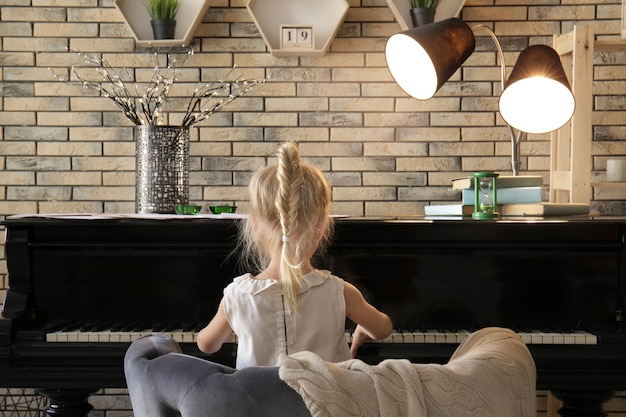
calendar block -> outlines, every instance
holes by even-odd
[[[314,45],[313,26],[293,25],[281,25],[280,31],[281,49],[313,49]]]

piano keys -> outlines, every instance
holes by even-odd
[[[88,329],[68,330],[59,330],[46,333],[46,342],[51,343],[130,343],[144,336],[156,333],[161,333],[171,337],[179,343],[196,343],[198,332],[179,329],[170,330],[158,329],[139,329],[128,331],[113,329],[106,327],[99,330]],[[472,332],[468,330],[440,330],[406,331],[402,332],[395,330],[387,338],[366,343],[378,343],[425,344],[429,343],[436,344],[450,344],[459,345]],[[563,332],[555,331],[542,331],[537,330],[529,332],[524,331],[516,332],[526,345],[543,344],[572,345],[594,345],[598,343],[597,336],[588,332],[582,331]],[[346,341],[349,345],[352,341],[351,333],[346,332]],[[236,344],[237,335],[233,333],[233,339]]]
[[[487,325],[514,328],[528,345],[537,365],[537,388],[551,390],[565,402],[561,415],[602,415],[602,404],[615,390],[626,390],[626,336],[623,322],[626,218],[523,219],[480,222],[475,221],[403,219],[338,219],[333,245],[316,259],[318,267],[328,269],[359,287],[370,302],[390,315],[397,330],[386,340],[368,343],[360,349],[359,357],[370,364],[397,357],[417,362],[445,363],[465,333]],[[131,339],[146,331],[166,331],[180,336],[184,352],[233,366],[236,349],[232,342],[214,355],[201,354],[193,341],[193,333],[212,318],[225,287],[240,271],[235,250],[237,220],[189,216],[154,218],[109,218],[87,219],[61,216],[7,219],[3,223],[7,234],[6,251],[10,287],[7,293],[0,322],[0,387],[32,387],[49,396],[56,415],[84,415],[88,409],[88,394],[100,388],[125,388],[121,361]],[[72,404],[83,402],[82,407],[63,408],[70,398]],[[577,404],[577,398],[585,398],[586,404]]]

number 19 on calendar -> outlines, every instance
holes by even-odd
[[[312,49],[314,46],[313,31],[313,27],[311,26],[281,25],[281,49],[304,48],[308,48]]]

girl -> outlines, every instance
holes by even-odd
[[[340,362],[355,356],[359,347],[368,339],[383,339],[393,331],[390,318],[369,304],[358,289],[327,271],[317,270],[311,265],[311,256],[328,242],[332,231],[332,221],[329,215],[331,191],[321,172],[313,166],[301,161],[298,149],[293,143],[285,143],[278,149],[278,164],[260,169],[252,178],[250,184],[251,211],[241,230],[241,242],[245,259],[262,272],[254,276],[248,273],[236,278],[227,286],[215,317],[198,335],[197,342],[199,349],[206,353],[213,353],[219,350],[223,343],[231,341],[233,330],[238,340],[237,369],[253,366],[275,366],[279,353],[290,354],[305,350],[312,351],[328,362]],[[346,316],[357,324],[350,349],[345,339],[345,322]]]

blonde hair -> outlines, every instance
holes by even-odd
[[[280,280],[286,303],[296,313],[303,266],[315,252],[326,245],[332,235],[332,222],[329,216],[329,208],[331,197],[331,190],[321,171],[312,165],[302,162],[296,145],[290,142],[280,146],[277,153],[278,160],[277,164],[263,168],[256,172],[251,179],[249,187],[251,206],[249,219],[243,222],[241,238],[246,263],[259,271],[266,268],[271,258],[280,254]]]

